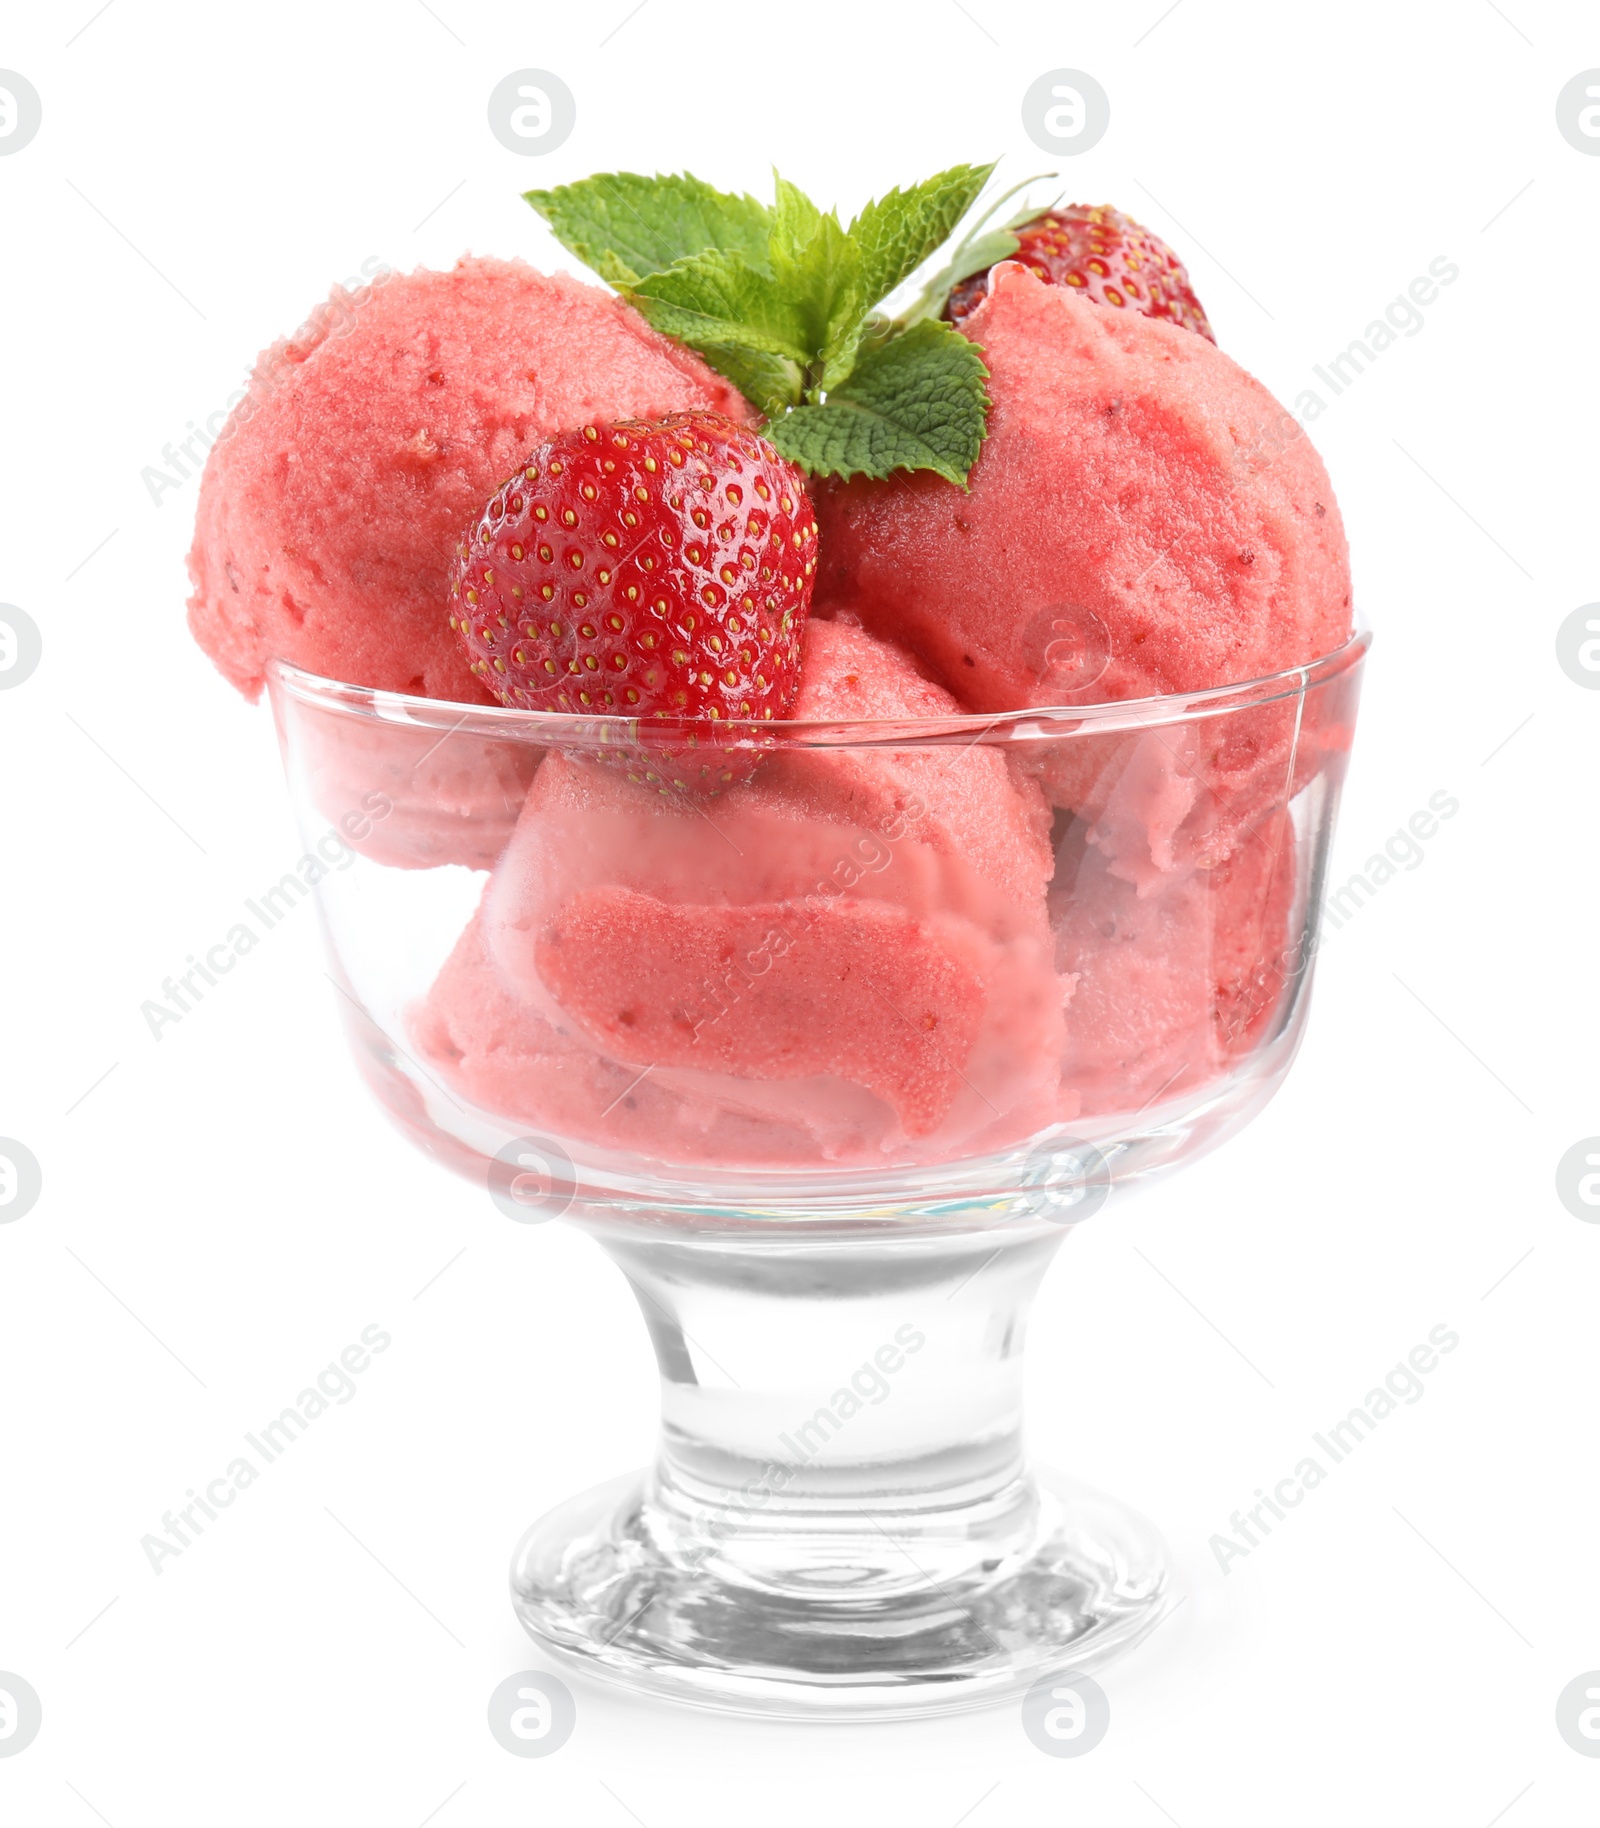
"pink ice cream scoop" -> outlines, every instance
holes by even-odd
[[[1014,1141],[1047,1123],[1055,1111],[1066,988],[1056,969],[1044,898],[1051,870],[1048,809],[1036,785],[1018,776],[998,748],[937,750],[816,749],[769,758],[752,781],[702,804],[673,802],[635,787],[618,768],[552,754],[543,763],[481,909],[481,956],[473,996],[481,1002],[484,969],[533,1020],[528,1034],[556,1032],[648,1078],[653,1120],[643,1107],[632,1114],[629,1146],[645,1154],[682,1146],[690,1126],[663,1098],[747,1127],[762,1149],[848,1162],[930,1159],[992,1136]],[[954,705],[895,652],[844,622],[810,627],[796,719],[949,717]],[[441,1071],[485,1094],[484,1048],[445,974],[434,988],[417,1033],[426,1051],[448,1027],[456,1059],[433,1055]],[[493,1101],[502,1112],[528,1085],[525,1071]],[[603,1108],[576,1133],[596,1134]]]
[[[927,471],[818,489],[821,554],[816,603],[854,611],[869,631],[904,645],[968,708],[985,711],[1189,691],[1252,679],[1336,650],[1350,632],[1351,590],[1344,532],[1329,479],[1307,436],[1269,392],[1202,336],[1136,313],[1097,307],[1009,262],[995,269],[990,296],[963,328],[982,348],[990,373],[990,431],[965,493]]]
[[[748,411],[736,390],[685,348],[657,334],[622,299],[562,275],[545,276],[517,261],[465,258],[451,271],[384,276],[360,294],[339,292],[298,338],[267,350],[210,455],[203,477],[191,554],[190,629],[224,674],[251,699],[259,693],[270,657],[359,685],[477,704],[488,701],[447,623],[448,566],[459,535],[531,447],[554,432],[587,422],[705,407],[742,418]]]
[[[1049,899],[1060,964],[1074,985],[1062,1068],[1064,1119],[1149,1108],[1218,1076],[1256,1041],[1285,996],[1295,965],[1286,953],[1296,882],[1292,828],[1285,812],[1275,810],[1239,839],[1228,858],[1212,867],[1170,872],[1143,893],[1113,871],[1101,850],[1081,840],[1063,847]]]
[[[1336,650],[1351,632],[1351,589],[1344,531],[1326,470],[1300,427],[1260,384],[1202,336],[1136,313],[1097,307],[1009,262],[995,269],[989,298],[962,326],[983,349],[990,372],[990,431],[965,493],[928,472],[821,487],[817,614],[853,612],[869,631],[902,644],[966,706],[981,712],[1191,692],[1261,678]],[[1220,859],[1317,754],[1320,732],[1302,728],[1297,707],[1290,701],[1231,720],[1217,741],[1191,727],[1161,739],[1159,779],[1145,782],[1152,825],[1124,832],[1133,876]],[[1043,778],[1053,802],[1094,817],[1116,789],[1129,755],[1126,743],[1083,742],[1056,753]]]
[[[544,276],[519,262],[465,259],[453,271],[384,276],[359,294],[336,293],[302,333],[268,351],[213,449],[202,481],[191,566],[190,628],[226,676],[253,699],[271,657],[360,686],[479,704],[489,700],[448,625],[448,566],[460,535],[501,481],[543,437],[587,420],[708,406],[740,416],[747,410],[735,391],[688,350],[658,335],[622,300],[563,276]],[[331,822],[375,792],[394,808],[364,848],[378,862],[406,867],[489,867],[511,834],[536,756],[526,748],[455,744],[426,728],[407,749],[391,727],[368,740],[344,721],[316,728],[314,797]]]
[[[1297,885],[1288,817],[1276,807],[1236,834],[1229,856],[1202,864],[1150,853],[1170,789],[1157,733],[1134,739],[1099,820],[1051,818],[1033,745],[786,749],[765,759],[752,780],[710,800],[673,800],[634,785],[621,767],[553,751],[544,758],[476,915],[411,1025],[421,1057],[457,1092],[526,1126],[668,1162],[760,1166],[931,1162],[1011,1146],[1051,1125],[1152,1107],[1219,1076],[1263,1034],[1293,975],[1285,950]],[[895,649],[841,619],[809,626],[797,718],[816,722],[949,717],[954,705]]]
[[[411,1036],[421,1059],[458,1094],[482,1108],[543,1131],[677,1163],[805,1163],[815,1160],[817,1146],[803,1123],[753,1119],[716,1102],[657,1084],[652,1075],[602,1053],[569,1022],[556,1019],[519,996],[493,964],[485,947],[481,909],[464,930],[423,1004],[411,1016]]]
[[[380,819],[351,822],[366,829],[349,838],[352,850],[382,867],[426,869],[449,864],[487,871],[509,843],[542,751],[524,742],[458,738],[450,728],[326,717],[305,709],[299,717],[298,765],[308,773],[307,792],[329,824],[350,834],[349,813],[381,804],[386,810]]]

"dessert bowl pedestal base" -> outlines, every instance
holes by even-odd
[[[845,1553],[818,1579],[795,1565],[782,1585],[704,1561],[663,1516],[653,1474],[635,1472],[567,1501],[533,1526],[518,1545],[512,1568],[513,1605],[531,1636],[585,1674],[635,1691],[715,1710],[794,1719],[902,1719],[979,1707],[1018,1695],[1042,1677],[1091,1672],[1147,1637],[1174,1604],[1166,1552],[1154,1529],[1135,1512],[1079,1483],[1051,1475],[1019,1481],[1004,1524],[962,1539],[969,1565],[957,1575],[927,1571],[950,1556],[928,1554],[927,1519],[857,1519],[866,1532],[850,1567],[845,1533],[829,1546]]]
[[[979,1706],[1021,1692],[1043,1677],[1092,1670],[1149,1634],[1173,1602],[1166,1552],[1154,1530],[1131,1510],[1073,1481],[1035,1476],[1024,1460],[1021,1435],[1022,1339],[1030,1300],[1066,1231],[1057,1224],[1022,1223],[991,1229],[773,1235],[771,1228],[693,1238],[612,1233],[601,1240],[633,1285],[651,1332],[662,1376],[663,1437],[656,1465],[568,1500],[527,1531],[512,1560],[512,1602],[531,1636],[590,1676],[701,1707],[792,1718],[898,1718]]]

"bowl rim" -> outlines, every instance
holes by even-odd
[[[275,657],[264,669],[275,709],[285,701],[366,721],[565,749],[630,746],[648,750],[695,743],[714,728],[717,750],[935,746],[1037,741],[1150,729],[1212,718],[1297,697],[1359,666],[1372,644],[1372,629],[1358,620],[1348,641],[1314,660],[1239,683],[1139,698],[932,717],[837,720],[699,720],[540,712],[493,705],[472,705],[337,681]]]

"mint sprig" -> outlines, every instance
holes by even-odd
[[[850,226],[850,236],[860,250],[865,283],[874,303],[896,289],[945,243],[971,207],[994,168],[992,164],[985,167],[958,166],[904,192],[898,189],[867,205]]]
[[[763,260],[770,231],[770,211],[753,197],[720,192],[688,174],[646,177],[628,173],[609,173],[551,190],[524,192],[525,200],[544,217],[559,241],[611,284],[623,286],[665,269],[684,256],[715,247]]]
[[[813,474],[886,476],[896,469],[930,469],[963,487],[987,430],[986,370],[977,348],[923,307],[895,323],[876,308],[938,251],[973,205],[994,167],[961,165],[872,202],[846,227],[785,179],[776,176],[773,205],[716,190],[687,174],[652,178],[617,172],[525,196],[563,244],[617,289],[660,331],[696,350],[768,417],[767,436],[784,454]]]
[[[926,320],[863,351],[846,381],[830,390],[824,403],[799,405],[767,426],[767,437],[779,451],[811,474],[886,476],[896,469],[930,469],[963,487],[985,437],[987,371],[978,348],[948,324]]]

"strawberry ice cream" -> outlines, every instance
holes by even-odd
[[[1326,472],[1297,422],[1216,344],[1178,255],[1114,209],[1073,206],[1025,221],[1008,259],[898,318],[873,311],[934,252],[919,240],[985,173],[960,166],[793,251],[810,218],[786,191],[774,210],[687,179],[600,178],[529,195],[564,243],[626,296],[494,259],[374,282],[265,355],[206,466],[191,556],[190,627],[223,673],[253,699],[275,660],[353,689],[278,676],[273,692],[303,802],[328,821],[382,797],[348,891],[365,919],[391,904],[368,866],[484,871],[480,893],[445,875],[413,891],[429,922],[414,951],[402,918],[390,936],[418,973],[385,1007],[407,1010],[406,1057],[483,1114],[656,1166],[906,1168],[1021,1148],[1065,1123],[1092,1133],[1228,1078],[1290,1008],[1319,831],[1350,733],[1354,687],[1314,692],[1302,671],[1348,641],[1352,599],[1344,531]],[[963,717],[969,728],[897,735],[880,724]],[[837,284],[845,257],[876,300]],[[734,257],[760,278],[728,286]]]
[[[248,394],[230,418],[206,463],[191,554],[191,631],[231,682],[253,699],[274,656],[335,680],[469,703],[487,702],[443,614],[455,543],[496,486],[544,436],[596,417],[647,417],[701,406],[743,417],[747,410],[735,389],[689,350],[655,333],[623,300],[563,275],[544,276],[520,262],[466,258],[451,271],[387,276],[322,319],[304,341],[277,345],[261,357]]]
[[[607,172],[525,195],[559,243],[617,295],[491,260],[385,281],[269,353],[205,473],[193,554],[192,630],[230,681],[270,696],[306,857],[247,908],[262,927],[312,891],[358,1067],[398,1128],[519,1223],[562,1218],[592,1230],[640,1293],[660,1363],[665,1433],[655,1465],[562,1505],[525,1534],[511,1562],[517,1616],[545,1647],[641,1692],[771,1716],[947,1710],[1021,1693],[1138,1643],[1171,1608],[1163,1552],[1141,1517],[1069,1483],[1045,1490],[1018,1457],[1018,1352],[1029,1302],[1063,1228],[1231,1135],[1277,1088],[1301,1035],[1329,842],[1366,640],[1352,639],[1345,539],[1326,475],[1296,423],[1219,349],[1179,254],[1111,206],[981,207],[992,166],[960,165],[875,199],[846,221],[776,175],[771,205],[694,176]],[[909,1516],[938,1579],[884,1559]],[[891,1375],[917,1385],[884,1424]]]
[[[1201,335],[1133,312],[1098,306],[1011,263],[994,269],[989,297],[961,326],[982,347],[990,372],[990,432],[965,494],[926,472],[819,489],[822,542],[816,613],[853,612],[870,631],[905,646],[967,709],[987,711],[1185,693],[1253,680],[1331,653],[1350,635],[1351,593],[1345,536],[1327,473],[1303,431],[1267,391]],[[1220,745],[1197,726],[1167,732],[1142,754],[1155,824],[1143,835],[1131,831],[1127,869],[1140,879],[1180,862],[1216,860],[1291,781],[1302,732],[1298,704],[1289,699],[1232,720]],[[1045,782],[1054,802],[1093,817],[1116,788],[1129,755],[1128,745],[1085,743],[1058,757]]]
[[[1292,835],[1286,816],[1276,812],[1239,840],[1229,858],[1213,867],[1170,872],[1144,894],[1116,873],[1103,852],[1083,841],[1062,847],[1049,899],[1060,965],[1074,983],[1062,1068],[1065,1115],[1090,1117],[1147,1108],[1216,1077],[1258,1038],[1284,995],[1289,975],[1285,950],[1295,886]]]
[[[816,603],[855,611],[869,631],[904,645],[968,708],[985,711],[1182,692],[1250,680],[1336,650],[1349,635],[1351,607],[1346,540],[1329,480],[1309,440],[1268,391],[1200,335],[1139,314],[1097,306],[1010,263],[995,268],[989,299],[962,326],[983,351],[990,373],[990,431],[965,493],[926,471],[818,489],[823,554]]]
[[[450,729],[308,716],[303,724],[301,765],[309,776],[307,786],[321,816],[340,828],[347,814],[380,796],[391,810],[360,837],[348,839],[355,852],[384,867],[424,869],[450,864],[487,871],[504,850],[514,830],[542,751],[524,742],[461,741]]]
[[[796,1146],[835,1161],[935,1157],[990,1133],[1027,1134],[1054,1114],[1067,982],[1056,974],[1044,898],[1052,863],[1044,797],[992,747],[946,751],[813,751],[768,759],[754,780],[705,803],[664,804],[613,767],[551,754],[540,767],[518,828],[485,897],[471,975],[455,960],[432,992],[417,1037],[442,1072],[508,1114],[536,1122],[539,1110],[508,1107],[528,1093],[527,1057],[539,1036],[649,1075],[651,1107],[673,1098],[671,1143],[635,1112],[628,1131],[641,1153],[681,1151],[709,1119],[759,1120],[764,1150]],[[893,651],[845,623],[811,626],[795,715],[806,720],[949,716],[955,707]],[[519,1047],[506,1048],[504,1000],[529,1012]],[[485,1053],[516,1058],[497,1090]],[[482,997],[486,971],[502,986],[502,1001]],[[595,1083],[610,1105],[618,1093],[604,1074]]]
[[[760,1714],[900,1717],[1018,1694],[1139,1643],[1171,1608],[1165,1557],[1143,1519],[1070,1483],[1046,1491],[1018,1458],[1018,1347],[1029,1303],[1056,1242],[1116,1190],[1166,1174],[1238,1130],[1280,1084],[1301,1034],[1331,833],[1360,674],[1344,537],[1328,478],[1297,423],[1219,349],[1179,254],[1110,205],[982,206],[992,166],[959,164],[839,217],[775,174],[771,204],[695,177],[610,171],[525,195],[555,238],[618,296],[489,260],[387,283],[269,356],[205,476],[193,557],[195,635],[242,692],[268,684],[301,833],[331,824],[344,855],[260,891],[259,921],[312,886],[359,1068],[400,1129],[521,1223],[561,1217],[593,1230],[641,1295],[661,1366],[664,1436],[655,1465],[562,1505],[525,1534],[511,1562],[517,1616],[543,1645],[637,1691]],[[939,1579],[883,1557],[909,1515]],[[891,1375],[918,1387],[880,1424]],[[840,1340],[861,1367],[838,1386]]]
[[[1137,740],[1100,822],[1052,819],[1033,766],[995,746],[786,751],[763,759],[755,778],[711,800],[663,800],[613,764],[547,753],[479,909],[413,1021],[412,1036],[428,1066],[458,1093],[525,1126],[667,1162],[760,1166],[865,1166],[937,1160],[1011,1146],[1050,1126],[1153,1107],[1219,1077],[1262,1036],[1290,981],[1286,948],[1297,884],[1290,821],[1277,809],[1236,835],[1227,858],[1126,868],[1161,823],[1162,776]],[[846,619],[809,625],[797,716],[819,721],[950,716],[950,697]]]
[[[657,1084],[653,1076],[604,1054],[564,1023],[519,996],[494,966],[485,947],[481,912],[469,923],[411,1022],[411,1041],[429,1070],[471,1103],[527,1126],[673,1162],[802,1162],[815,1157],[815,1146],[804,1126],[754,1119]]]

